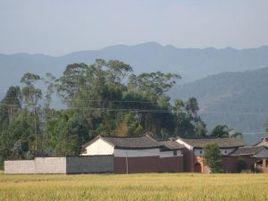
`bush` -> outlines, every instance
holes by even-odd
[[[239,158],[238,161],[237,170],[238,172],[242,172],[243,171],[244,172],[247,168],[247,163],[246,162],[243,158]]]
[[[210,143],[212,144],[208,144],[205,148],[204,159],[205,164],[210,168],[212,174],[213,173],[218,173],[222,172],[220,165],[221,163],[221,153],[219,147],[216,143]]]

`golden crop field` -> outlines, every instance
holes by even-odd
[[[122,201],[128,200],[135,201],[154,201],[158,200],[169,201],[232,201],[263,201],[268,200],[268,175],[264,174],[230,174],[212,175],[190,174],[141,174],[119,175],[52,175],[6,175],[0,174],[0,201],[17,201],[24,200],[29,201],[33,200],[38,201],[45,201],[49,200],[62,201],[96,200],[107,201],[115,200]]]

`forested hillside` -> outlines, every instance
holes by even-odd
[[[220,122],[225,123],[241,131],[250,132],[260,132],[264,131],[264,123],[268,116],[268,109],[267,105],[268,101],[268,68],[264,68],[252,71],[229,73],[223,73],[207,77],[191,83],[176,87],[171,93],[176,95],[173,96],[185,99],[193,96],[197,98],[200,104],[200,112],[202,117],[209,127]]]

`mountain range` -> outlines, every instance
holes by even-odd
[[[131,46],[123,45],[117,45],[108,47],[98,50],[92,50],[75,52],[58,57],[41,54],[32,54],[22,53],[6,55],[7,54],[0,54],[0,98],[4,94],[7,88],[11,85],[18,84],[21,76],[26,72],[31,72],[43,75],[48,72],[58,76],[62,73],[68,64],[78,62],[93,63],[96,58],[111,59],[119,59],[131,65],[136,73],[157,71],[172,72],[181,74],[182,78],[172,92],[173,98],[181,98],[185,99],[191,96],[196,96],[200,103],[201,113],[210,128],[214,123],[227,123],[239,130],[250,132],[262,130],[263,119],[268,116],[268,112],[264,105],[268,98],[268,83],[267,81],[268,69],[263,67],[268,67],[268,46],[264,46],[256,48],[246,49],[222,48],[224,49],[208,48],[201,49],[195,48],[179,48],[169,45],[164,46],[154,42],[149,42]]]
[[[263,46],[258,48],[246,49],[242,49],[226,48],[222,49],[210,48],[201,49],[195,48],[176,48],[170,45],[164,46],[154,42],[150,42],[132,46],[122,45],[117,45],[108,47],[98,50],[92,50],[75,52],[65,55],[56,57],[42,54],[34,54],[20,53],[7,55],[3,54],[0,54],[0,69],[5,73],[1,73],[0,78],[0,86],[8,86],[12,83],[17,82],[23,73],[27,71],[38,73],[42,75],[49,72],[57,76],[62,73],[67,64],[78,62],[92,63],[96,58],[111,59],[119,59],[133,66],[134,70],[138,73],[142,72],[155,71],[161,70],[162,71],[180,73],[183,78],[181,82],[187,82],[202,78],[208,75],[224,72],[231,72],[257,69],[263,67],[268,66],[268,46]]]
[[[174,88],[172,92],[176,98],[186,99],[190,97],[195,97],[198,99],[200,106],[200,113],[204,121],[208,123],[208,127],[210,128],[214,125],[219,124],[225,124],[244,132],[260,132],[264,130],[263,127],[265,122],[268,118],[268,109],[267,105],[268,101],[268,67],[260,69],[241,72],[233,72],[221,73],[216,75],[212,75],[202,79],[189,83],[183,85],[179,85]]]

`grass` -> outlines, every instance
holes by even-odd
[[[11,201],[30,200],[46,201],[44,200],[67,201],[72,200],[76,201],[89,200],[111,201],[109,200],[123,201],[127,200],[132,201],[154,201],[158,200],[171,201],[228,201],[263,201],[268,200],[268,175],[264,174],[231,174],[211,175],[189,174],[142,174],[120,175],[4,175],[0,173],[0,200]]]

